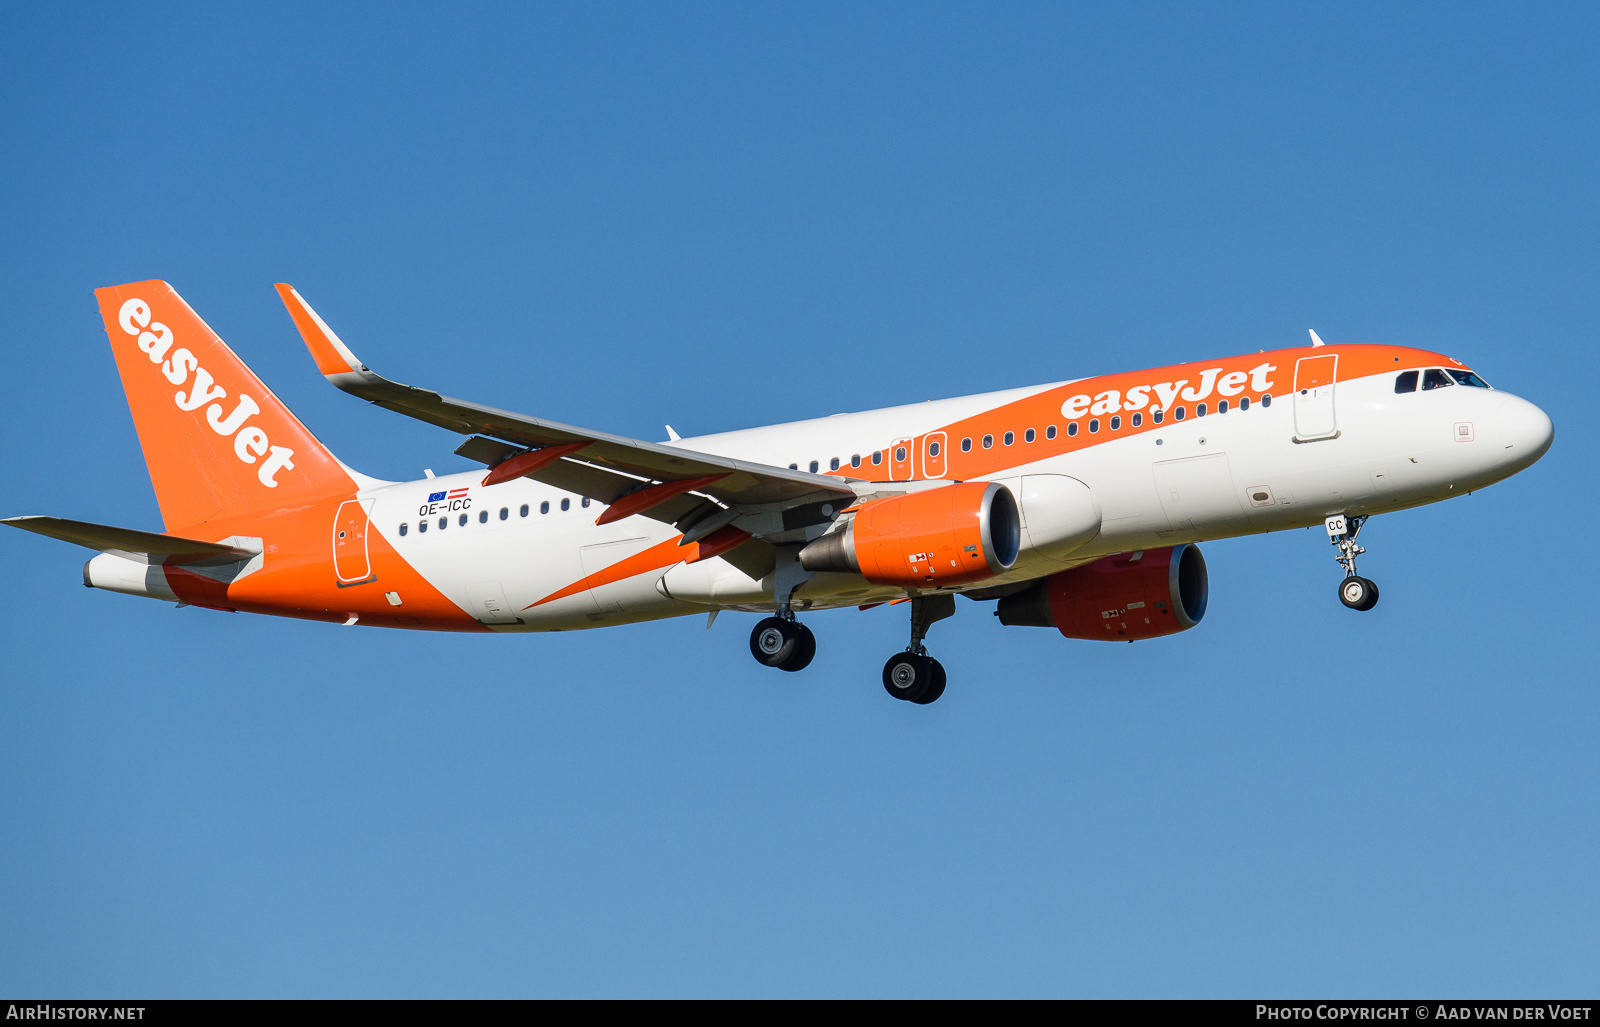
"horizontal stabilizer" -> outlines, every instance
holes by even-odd
[[[258,555],[257,551],[224,544],[207,542],[137,530],[121,528],[46,516],[20,516],[1,520],[5,524],[90,548],[154,564],[217,565],[246,560]]]

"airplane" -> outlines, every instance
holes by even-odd
[[[42,516],[11,517],[4,523],[97,550],[82,571],[85,586],[193,606],[367,626],[479,632],[565,631],[621,624],[730,610],[764,614],[749,638],[758,663],[792,673],[811,663],[817,640],[797,615],[825,609],[908,603],[910,643],[884,664],[882,684],[895,699],[926,705],[945,692],[946,673],[924,644],[931,625],[956,613],[956,596],[991,603],[1002,625],[1053,628],[1066,638],[1129,642],[1184,632],[1202,621],[1210,594],[1200,541],[1323,525],[1343,570],[1337,598],[1352,611],[1372,610],[1379,587],[1357,573],[1358,536],[1369,517],[1465,495],[1533,465],[1553,444],[1552,420],[1531,402],[1494,388],[1454,357],[1392,344],[1325,345],[1313,330],[1309,345],[695,437],[649,442],[503,411],[393,382],[370,370],[289,284],[275,287],[319,370],[339,390],[467,437],[455,451],[485,469],[403,482],[380,481],[350,468],[323,446],[165,281],[145,281],[95,291],[166,529],[158,533]]]

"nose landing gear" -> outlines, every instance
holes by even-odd
[[[894,698],[919,704],[931,704],[943,694],[946,683],[945,670],[938,661],[927,655],[923,641],[931,624],[954,615],[956,599],[947,593],[916,598],[912,600],[912,625],[911,641],[906,651],[892,656],[883,669],[883,681],[886,691]]]
[[[1371,610],[1379,600],[1378,586],[1369,579],[1359,576],[1356,571],[1356,557],[1366,551],[1356,543],[1356,538],[1368,517],[1336,515],[1326,518],[1325,527],[1331,542],[1338,550],[1336,560],[1345,569],[1345,576],[1338,589],[1340,601],[1348,608],[1360,611]]]

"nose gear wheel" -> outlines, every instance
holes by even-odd
[[[1339,598],[1346,607],[1360,611],[1370,610],[1377,602],[1379,594],[1376,584],[1363,577],[1352,575],[1346,577],[1339,585]]]

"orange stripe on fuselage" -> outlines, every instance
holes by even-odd
[[[941,478],[961,481],[998,476],[1009,469],[1173,424],[1172,408],[1182,405],[1187,416],[1195,416],[1197,403],[1205,403],[1213,413],[1220,398],[1235,406],[1242,397],[1257,405],[1264,393],[1283,400],[1293,392],[1296,361],[1307,356],[1339,355],[1338,380],[1344,382],[1385,372],[1440,365],[1464,367],[1460,362],[1441,354],[1405,347],[1378,345],[1347,345],[1288,349],[1095,377],[1068,383],[931,430],[903,443],[911,448],[912,480],[926,480],[925,463],[930,437],[943,433]],[[866,457],[859,468],[846,464],[828,475],[889,481],[893,440],[883,439],[884,462],[874,467]],[[1062,407],[1075,396],[1089,397],[1089,408],[1104,412],[1067,417]],[[1219,382],[1241,373],[1245,380],[1233,394],[1218,394]],[[1093,401],[1115,391],[1117,409]],[[1155,424],[1150,413],[1158,404],[1166,415],[1163,424]],[[1160,403],[1157,385],[1170,387],[1171,401]],[[1130,394],[1142,389],[1142,404],[1130,407]],[[984,449],[981,442],[985,435],[993,437],[992,448]],[[973,441],[970,452],[960,450],[963,438]],[[1142,425],[1133,427],[1132,414],[1141,413]],[[1119,429],[1110,428],[1110,417],[1120,417]],[[1078,423],[1077,435],[1068,435],[1068,424]],[[1024,441],[1029,428],[1036,432],[1033,443]],[[1273,369],[1258,375],[1251,373],[1265,364]],[[1006,447],[1003,435],[1013,432],[1013,443]],[[1099,421],[1099,431],[1089,431],[1091,419]],[[1056,427],[1056,438],[1046,438],[1047,428]],[[1182,396],[1183,390],[1192,390],[1193,399]]]
[[[680,562],[692,563],[728,552],[750,539],[751,535],[729,525],[700,541],[682,547],[678,544],[681,534],[624,559],[565,587],[524,608],[529,609],[595,588]]]
[[[1164,413],[1181,404],[1193,416],[1196,403],[1205,402],[1212,411],[1220,397],[1235,403],[1246,395],[1256,404],[1264,393],[1285,399],[1292,393],[1295,364],[1301,357],[1339,354],[1338,380],[1347,381],[1380,373],[1443,364],[1465,366],[1441,354],[1406,347],[1355,345],[1297,348],[1090,378],[1059,386],[930,431],[914,438],[913,479],[925,479],[922,456],[929,436],[945,435],[945,478],[963,481],[999,475],[1008,469],[1176,423],[1169,415],[1160,426],[1148,414],[1159,402],[1153,386],[1170,386],[1175,399],[1162,405]],[[697,555],[711,539],[681,548],[674,537],[571,584],[530,605],[528,609],[685,560],[690,563],[722,552]],[[1061,407],[1074,396],[1087,395],[1092,401],[1110,391],[1118,392],[1120,429],[1110,429],[1111,411],[1098,415],[1100,431],[1088,431],[1089,414],[1066,419]],[[874,469],[864,459],[862,468],[846,465],[828,474],[859,479]],[[1242,373],[1245,379],[1231,395],[1219,395],[1217,387],[1228,375]],[[1141,387],[1149,389],[1146,401],[1137,411],[1126,407],[1128,392]],[[982,449],[981,440],[986,433],[995,439],[992,449]],[[962,438],[974,440],[971,452],[960,451]],[[1076,420],[1080,428],[1075,436],[1068,435],[1066,426]],[[1143,414],[1140,428],[1130,425],[1133,412]],[[1024,432],[1034,427],[1035,442],[1024,442]],[[1015,433],[1009,448],[1002,441],[1006,430]],[[1056,439],[1045,438],[1049,425],[1057,426]],[[1182,398],[1182,390],[1192,388],[1197,399]],[[1259,378],[1251,372],[1263,365],[1271,366]],[[1203,397],[1197,389],[1212,373]],[[877,469],[887,473],[890,461],[886,460]]]
[[[371,573],[367,581],[339,588],[332,548],[332,536],[339,505],[351,495],[267,515],[218,520],[206,523],[206,538],[259,537],[264,541],[263,567],[226,585],[195,570],[169,567],[164,570],[169,586],[182,601],[207,607],[342,623],[354,614],[365,625],[438,630],[489,631],[442,593],[411,566],[370,523],[367,529],[367,549]],[[402,604],[392,605],[385,595],[397,592]]]
[[[681,547],[676,544],[681,535],[644,550],[583,578],[563,588],[524,608],[529,609],[594,588],[621,580],[650,570],[679,562],[688,554],[688,547]]]

